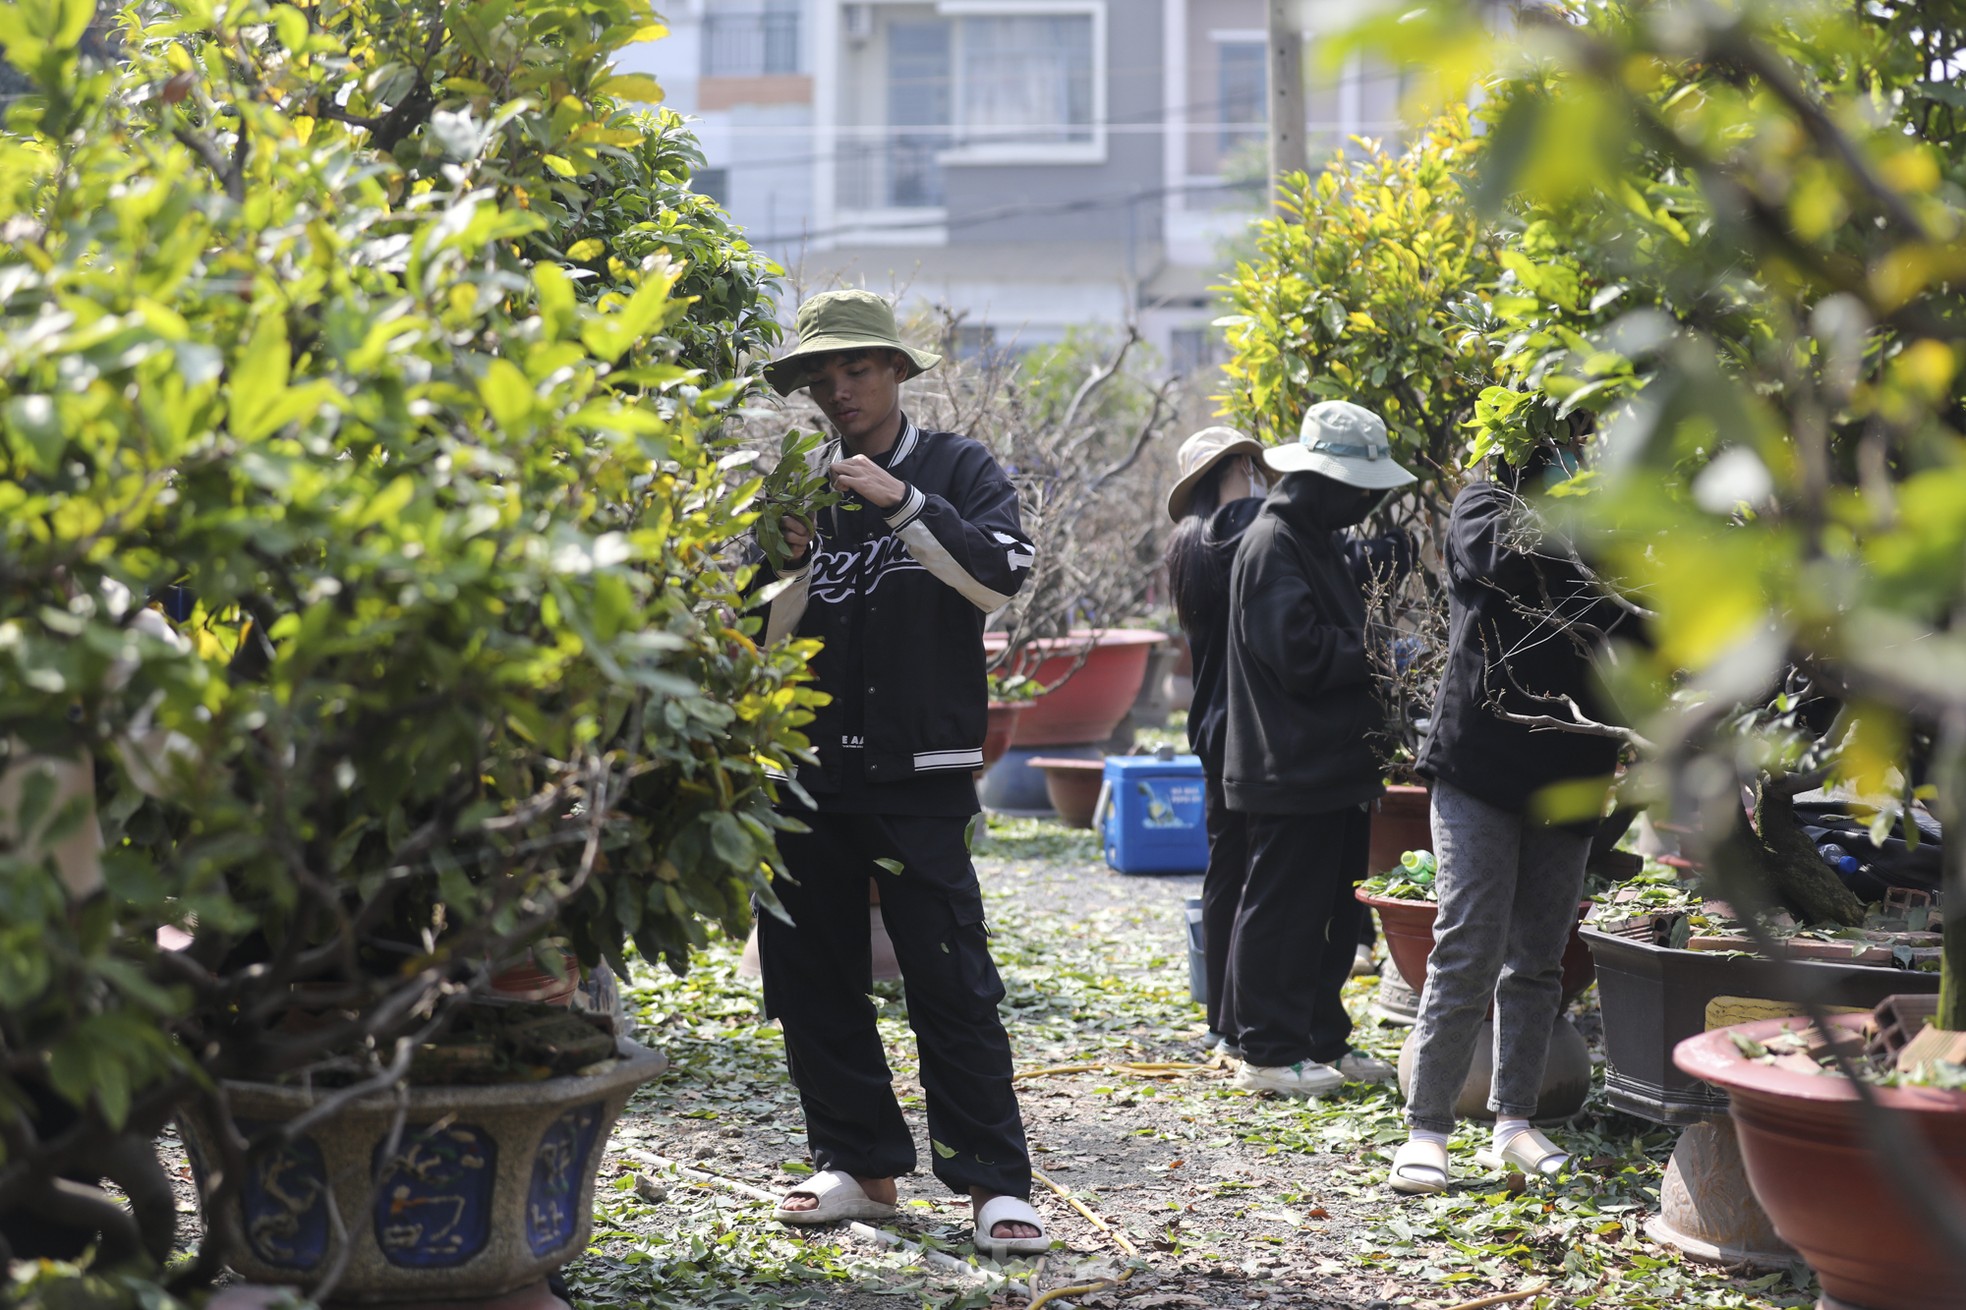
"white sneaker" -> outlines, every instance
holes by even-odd
[[[1379,1083],[1392,1081],[1396,1076],[1396,1069],[1391,1063],[1370,1056],[1356,1050],[1349,1050],[1332,1066],[1349,1082]]]
[[[1354,977],[1378,975],[1381,969],[1375,958],[1372,946],[1361,944],[1356,948],[1353,962],[1349,974]]]
[[[1328,1066],[1307,1060],[1287,1066],[1258,1066],[1244,1063],[1240,1068],[1232,1085],[1239,1089],[1254,1092],[1270,1092],[1289,1097],[1313,1098],[1327,1094],[1343,1085],[1345,1078],[1338,1070]]]

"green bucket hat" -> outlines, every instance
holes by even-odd
[[[796,316],[797,345],[791,352],[764,367],[765,380],[781,395],[787,395],[805,384],[810,363],[816,356],[843,351],[874,348],[896,350],[911,362],[910,378],[937,366],[942,356],[908,347],[900,340],[892,305],[877,294],[862,290],[839,290],[814,295],[801,303]]]

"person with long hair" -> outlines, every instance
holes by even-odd
[[[1262,507],[1269,485],[1260,443],[1231,428],[1212,425],[1186,438],[1177,455],[1180,477],[1167,496],[1167,512],[1176,525],[1167,542],[1164,558],[1175,614],[1190,647],[1193,667],[1193,693],[1187,726],[1191,748],[1202,761],[1209,854],[1202,894],[1208,1032],[1203,1045],[1212,1050],[1227,1044],[1233,1015],[1227,972],[1229,945],[1248,856],[1244,816],[1228,808],[1221,788],[1227,711],[1225,664],[1229,617],[1227,598],[1231,566],[1242,535]]]

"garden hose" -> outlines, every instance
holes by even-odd
[[[1458,1304],[1448,1310],[1485,1310],[1489,1307],[1499,1306],[1529,1299],[1549,1291],[1549,1283],[1545,1281],[1535,1287],[1520,1291],[1494,1294]]]
[[[1130,1257],[1137,1257],[1139,1253],[1137,1248],[1122,1234],[1111,1227],[1099,1216],[1040,1170],[1033,1166],[1032,1172],[1034,1176],[1118,1245]]]

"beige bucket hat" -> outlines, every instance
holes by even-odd
[[[1239,455],[1261,456],[1264,450],[1261,443],[1230,427],[1212,426],[1196,431],[1184,440],[1177,453],[1178,480],[1168,493],[1166,505],[1169,516],[1177,522],[1187,516],[1197,486],[1222,460]]]
[[[911,378],[940,364],[941,355],[908,347],[900,339],[892,305],[884,298],[865,290],[839,290],[814,295],[800,304],[796,318],[797,345],[791,352],[764,367],[765,380],[781,395],[786,395],[806,384],[808,368],[815,356],[849,350],[876,348],[899,351],[911,361]]]
[[[1264,451],[1265,464],[1280,473],[1313,472],[1361,489],[1390,490],[1416,482],[1417,476],[1393,460],[1385,422],[1376,414],[1351,402],[1332,400],[1313,405],[1304,416],[1297,442],[1268,448]]]

